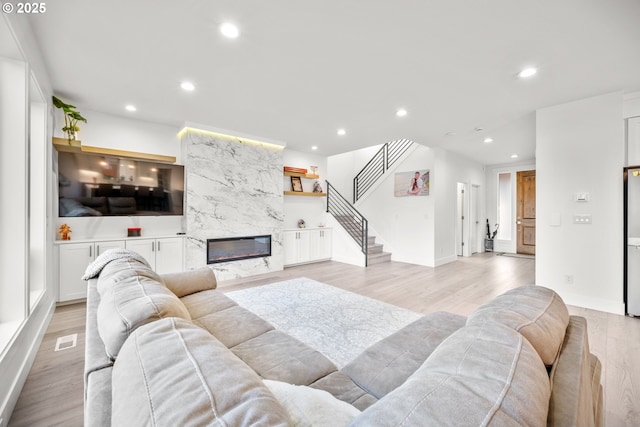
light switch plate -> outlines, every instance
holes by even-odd
[[[592,223],[592,215],[588,214],[577,214],[579,215],[574,215],[574,221],[573,219],[574,224],[589,225]]]

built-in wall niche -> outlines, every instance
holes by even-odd
[[[184,195],[184,166],[136,159],[118,156],[59,151],[58,155],[59,217],[143,215],[183,215]]]

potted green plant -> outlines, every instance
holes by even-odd
[[[69,144],[76,139],[76,134],[80,129],[77,123],[81,121],[86,123],[88,121],[77,111],[75,106],[68,104],[64,102],[56,96],[52,96],[53,104],[56,108],[62,109],[65,121],[65,125],[61,130],[66,133]]]

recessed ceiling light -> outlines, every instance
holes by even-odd
[[[344,136],[346,134],[346,130],[341,128],[337,130],[337,134],[340,136]]]
[[[512,154],[510,157],[513,159],[520,157],[517,155],[519,154]]]
[[[192,91],[196,88],[195,87],[191,82],[185,82],[181,83],[181,88],[186,91]]]
[[[127,111],[134,112],[137,110],[135,106],[131,105],[127,105],[126,107],[125,105],[125,108]]]
[[[447,132],[446,131],[445,136],[455,136],[456,134],[456,132],[452,131],[448,131],[450,132]]]
[[[239,35],[239,30],[237,26],[231,23],[223,23],[220,28],[221,33],[225,36],[229,38],[237,38]]]
[[[485,130],[483,128],[478,126],[479,127],[475,127],[474,129],[477,133],[478,132]]]
[[[537,69],[533,67],[529,67],[522,70],[518,73],[518,77],[523,78],[527,78],[532,76],[536,74],[537,73]]]
[[[396,113],[397,116],[399,117],[403,117],[407,115],[407,110],[405,109],[398,109]]]
[[[311,148],[312,150],[316,150],[319,148],[316,146],[312,146]]]
[[[492,143],[494,140],[490,137],[488,137],[484,139],[483,142],[489,144],[487,143]]]

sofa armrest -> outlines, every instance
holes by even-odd
[[[89,377],[93,372],[112,366],[113,362],[107,355],[105,349],[105,345],[98,332],[97,319],[97,311],[100,300],[100,296],[97,290],[97,285],[98,279],[92,279],[87,282],[87,310],[85,334],[85,364],[84,368],[85,394],[87,389]]]
[[[595,361],[589,350],[586,318],[571,315],[559,356],[553,366],[550,377],[552,389],[547,422],[547,426],[594,426],[599,424],[601,416],[598,412],[601,407],[600,378],[601,372],[600,363]]]
[[[206,290],[216,289],[217,285],[217,281],[213,270],[207,267],[203,267],[197,269],[174,273],[165,274],[160,276],[169,290],[170,290],[180,298],[187,295]]]

